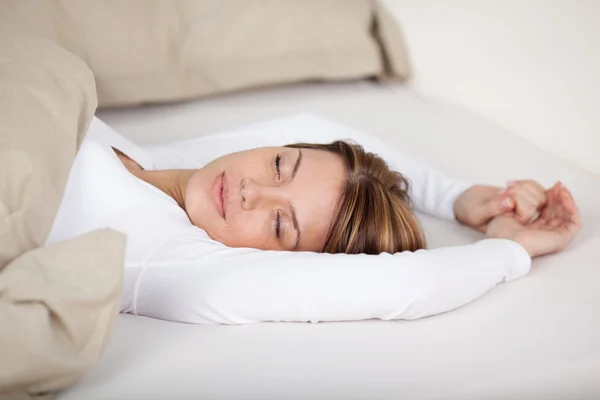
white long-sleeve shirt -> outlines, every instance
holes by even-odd
[[[470,245],[392,254],[368,255],[323,254],[306,252],[265,251],[245,248],[229,248],[213,240],[201,229],[192,225],[183,210],[165,193],[129,173],[112,150],[112,145],[147,169],[199,168],[221,155],[250,148],[304,142],[324,143],[339,139],[351,139],[383,157],[392,168],[404,174],[411,182],[411,196],[417,210],[441,218],[454,220],[453,202],[469,185],[446,176],[372,137],[316,116],[300,115],[208,137],[144,149],[130,142],[99,120],[94,120],[73,166],[63,201],[48,240],[54,242],[107,226],[125,232],[128,238],[121,311],[168,320],[206,324],[216,323],[235,324],[268,321],[334,321],[372,319],[413,319],[448,311],[470,302],[501,282],[517,279],[529,271],[531,261],[526,251],[518,244],[509,240],[487,239]]]

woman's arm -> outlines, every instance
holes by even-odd
[[[499,283],[519,278],[529,271],[532,257],[548,254],[564,249],[581,229],[581,216],[569,191],[559,183],[547,191],[548,201],[539,218],[533,224],[523,224],[509,215],[495,218],[488,227],[488,235],[500,239],[486,239],[471,245],[393,254],[367,255],[324,254],[301,252],[283,252],[228,248],[216,242],[202,238],[201,231],[197,230],[172,240],[150,260],[139,278],[135,293],[125,293],[126,298],[133,296],[132,312],[156,318],[193,323],[215,323],[236,324],[269,321],[340,321],[370,319],[414,319],[448,311],[469,303]]]
[[[488,234],[503,239],[487,239],[471,245],[376,256],[263,251],[252,249],[232,249],[198,236],[185,236],[167,243],[168,251],[157,251],[140,276],[134,293],[127,293],[126,297],[133,297],[133,308],[125,311],[162,319],[193,323],[219,323],[234,324],[267,321],[338,321],[372,319],[413,319],[448,311],[469,303],[499,283],[516,279],[526,274],[531,266],[530,255],[541,255],[564,248],[581,226],[572,198],[561,205],[558,198],[548,203],[538,224],[526,228],[508,216],[497,220],[488,230]],[[202,156],[211,159],[225,153],[255,146],[278,145],[300,141],[329,141],[335,139],[328,134],[317,138],[281,128],[269,131],[258,126],[255,132],[215,137],[180,143],[164,150],[178,160],[187,154],[186,167],[198,167]],[[429,182],[437,181],[428,172],[421,175],[428,168],[412,160],[403,165],[392,164],[416,182],[415,202],[424,210],[434,214],[446,205],[428,200],[431,195],[424,188],[431,187],[433,194],[453,192],[438,183],[419,186],[420,177]],[[570,215],[558,227],[553,219],[560,214]],[[387,157],[392,157],[388,149],[367,147]],[[352,135],[356,141],[368,143],[362,135]],[[315,123],[305,123],[304,129],[314,127]],[[441,216],[449,216],[446,208]],[[393,157],[403,156],[394,152]],[[166,168],[178,168],[172,164]]]
[[[152,259],[141,276],[135,296],[133,313],[167,320],[204,324],[239,324],[269,321],[342,321],[372,319],[414,319],[448,311],[469,303],[501,282],[514,280],[528,273],[531,261],[526,251],[516,242],[502,239],[488,239],[470,245],[395,254],[367,255],[323,254],[303,252],[283,252],[228,248],[211,241],[192,241],[189,236],[169,244],[171,257],[175,253],[185,258],[178,261],[161,262],[159,258]]]

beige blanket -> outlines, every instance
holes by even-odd
[[[25,398],[31,395],[48,394],[70,385],[97,362],[109,338],[120,298],[125,242],[123,235],[112,230],[103,230],[50,246],[43,246],[60,203],[71,165],[95,110],[97,102],[93,74],[84,62],[52,42],[20,31],[2,22],[0,28],[0,397]]]

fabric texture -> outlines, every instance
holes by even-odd
[[[50,41],[0,25],[0,270],[10,260],[26,251],[40,246],[44,243],[61,200],[72,162],[96,108],[96,96],[92,73],[82,61]]]
[[[408,78],[409,71],[404,43],[397,23],[378,2],[367,0],[209,0],[195,1],[125,0],[105,2],[83,2],[79,0],[4,0],[0,6],[0,13],[6,20],[18,23],[62,45],[85,60],[95,73],[100,106],[118,106],[154,102],[166,102],[267,85],[310,80],[334,80],[379,77],[403,80]]]
[[[107,343],[118,308],[121,291],[122,268],[124,260],[125,241],[122,233],[107,229],[98,230],[70,240],[32,250],[10,263],[0,274],[0,352],[2,356],[0,363],[0,392],[44,393],[59,390],[69,386],[98,361]]]
[[[381,80],[399,80],[405,80],[409,78],[411,67],[407,49],[399,23],[392,13],[382,1],[376,1],[374,24],[373,34],[378,38],[382,52],[382,56],[383,66],[385,73],[378,76]]]
[[[61,201],[72,163],[96,108],[96,95],[92,72],[80,59],[50,41],[22,31],[7,24],[0,25],[0,396],[24,398],[65,388],[97,362],[109,336],[120,297],[125,240],[123,235],[111,230],[92,231],[85,236],[43,247]]]

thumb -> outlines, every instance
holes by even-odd
[[[490,220],[497,216],[501,215],[514,210],[516,205],[514,199],[507,195],[499,195],[489,200],[483,204],[476,210],[474,210],[474,217],[482,224],[486,223]]]

